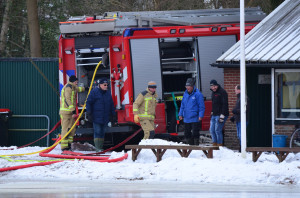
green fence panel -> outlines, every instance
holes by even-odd
[[[13,113],[13,115],[21,115],[21,117],[13,117],[9,119],[8,126],[9,130],[8,131],[8,145],[21,146],[34,141],[38,139],[47,133],[48,125],[47,116],[50,121],[49,131],[59,120],[59,95],[58,58],[36,58],[32,59],[28,58],[2,58],[0,61],[0,88],[1,92],[0,97],[0,108],[9,108]],[[44,138],[31,146],[47,146],[47,138]],[[53,144],[52,138],[55,137],[59,130],[57,130],[49,136],[49,144]],[[31,117],[31,116],[37,116],[42,116],[41,118]],[[24,117],[25,115],[29,117]]]

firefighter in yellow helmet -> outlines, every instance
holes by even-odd
[[[61,133],[61,137],[64,137],[66,134],[71,128],[75,122],[76,114],[76,100],[77,92],[84,92],[86,88],[77,86],[79,80],[73,75],[69,77],[69,81],[63,88],[61,92],[60,112],[59,112],[61,119],[61,124],[62,128]],[[73,141],[73,138],[75,134],[75,126],[74,128],[65,139],[61,141],[61,147],[62,151],[69,150],[71,149],[71,145]]]
[[[140,93],[133,104],[133,109],[134,119],[135,123],[140,123],[142,128],[144,132],[144,139],[153,139],[155,134],[154,129],[155,110],[157,102],[156,100],[157,96],[156,89],[157,85],[154,81],[150,81],[148,84],[148,88],[144,91]]]

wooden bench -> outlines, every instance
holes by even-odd
[[[219,150],[219,147],[217,146],[198,146],[178,145],[125,145],[125,149],[132,149],[132,159],[134,162],[137,158],[137,157],[142,149],[151,149],[157,159],[157,162],[161,161],[162,157],[163,156],[167,149],[176,149],[181,156],[182,157],[188,157],[192,150],[202,150],[208,159],[209,158],[213,158],[213,150]]]
[[[278,161],[281,162],[285,160],[289,153],[296,153],[300,152],[300,147],[293,148],[285,147],[247,147],[246,150],[248,152],[252,152],[252,158],[253,162],[256,162],[263,152],[275,152],[276,157],[280,160]]]

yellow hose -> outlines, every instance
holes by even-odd
[[[30,153],[16,154],[4,155],[0,155],[1,156],[18,156],[31,155],[39,153],[49,149],[51,149],[58,145],[61,141],[67,137],[69,133],[73,130],[76,125],[77,121],[78,122],[82,115],[86,106],[86,103],[88,96],[89,95],[92,88],[92,87],[96,73],[98,69],[98,68],[102,62],[101,60],[97,65],[94,72],[91,83],[86,99],[84,103],[84,105],[82,110],[75,122],[71,128],[66,134],[64,137],[61,137],[60,141],[58,141],[51,146],[42,150]]]

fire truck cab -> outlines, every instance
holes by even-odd
[[[157,91],[159,102],[156,111],[156,134],[174,133],[183,132],[182,124],[178,124],[178,113],[187,78],[194,78],[196,82],[196,87],[204,94],[206,110],[202,124],[202,130],[208,130],[211,106],[211,94],[209,83],[211,79],[216,79],[222,87],[224,81],[222,69],[214,68],[210,66],[217,58],[239,40],[239,9],[221,9],[219,10],[192,10],[170,11],[128,12],[106,12],[103,16],[83,17],[72,17],[66,22],[60,22],[61,36],[59,42],[59,59],[60,83],[61,89],[67,81],[69,76],[76,75],[81,83],[86,87],[90,85],[95,68],[100,60],[102,63],[96,74],[96,78],[107,77],[110,81],[110,87],[117,113],[118,120],[117,124],[109,128],[108,133],[120,132],[131,133],[137,128],[133,121],[132,104],[139,93],[146,89],[148,81],[155,81],[157,85]],[[266,15],[258,8],[248,8],[245,13],[246,27],[246,34]],[[76,133],[82,134],[92,132],[92,126],[87,119],[83,118]],[[78,106],[83,106],[88,92],[78,94]]]

